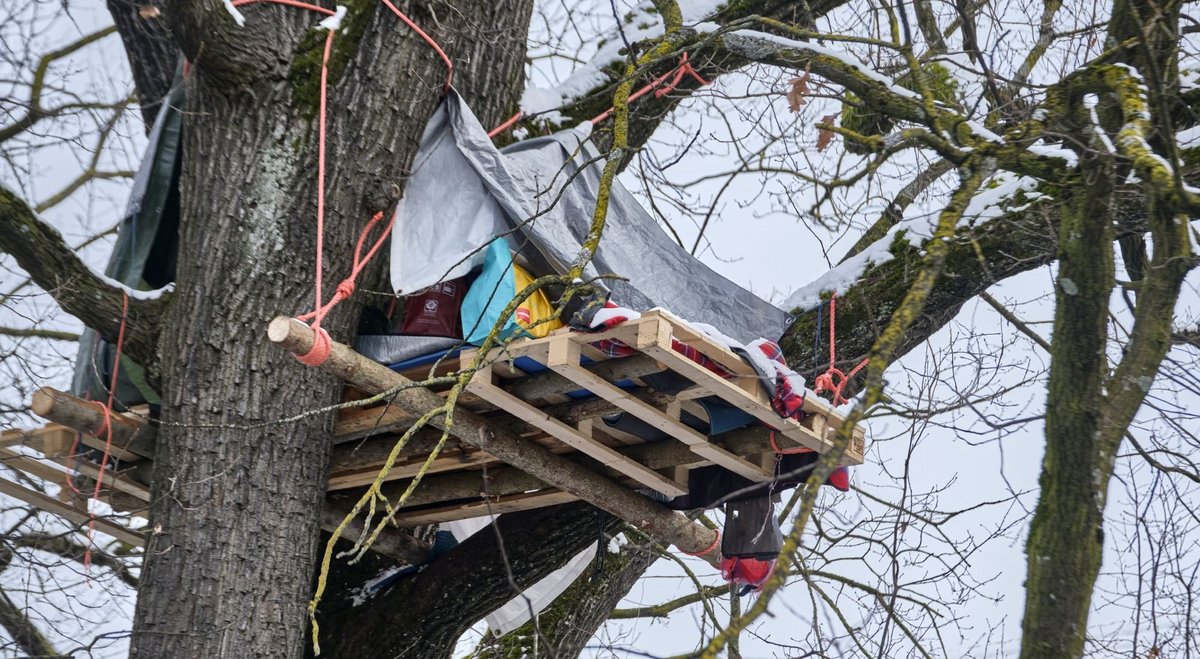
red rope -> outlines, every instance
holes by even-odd
[[[660,98],[675,90],[683,80],[685,76],[690,76],[702,85],[710,84],[691,66],[688,56],[688,52],[683,52],[679,64],[671,70],[656,78],[629,96],[628,102],[632,102],[649,92],[657,89],[655,96]],[[519,111],[487,133],[488,137],[493,138],[510,128],[525,115]],[[614,108],[609,109],[589,121],[593,124],[597,124],[611,116]],[[671,77],[675,75],[668,84],[660,89],[657,88]]]
[[[320,326],[323,320],[333,307],[353,294],[358,276],[378,251],[390,233],[393,220],[389,221],[365,255],[362,254],[363,246],[371,231],[383,219],[383,212],[376,213],[363,229],[357,241],[351,273],[339,283],[329,301],[323,303],[323,285],[326,159],[327,145],[328,65],[336,29],[329,29],[324,45],[321,64],[318,121],[318,144],[316,237],[315,298],[313,311],[299,317],[300,320],[312,320],[311,326],[315,333],[313,344],[308,353],[296,356],[301,362],[311,366],[321,365],[328,357],[332,346],[328,333]],[[383,0],[384,4],[411,29],[430,45],[448,67],[444,91],[449,91],[453,78],[453,63],[438,43],[388,0]],[[336,15],[336,11],[298,0],[232,0],[233,7],[262,2],[285,5],[317,12],[329,16]]]
[[[488,132],[487,137],[492,138],[508,129],[524,116],[523,112],[519,111],[508,119]]]
[[[682,81],[685,75],[689,75],[698,82],[701,86],[709,84],[690,64],[686,50],[681,57],[680,63],[676,69],[674,77],[669,85],[660,89],[655,92],[655,97],[660,98],[675,90]]]
[[[828,370],[816,378],[814,391],[819,394],[826,390],[832,392],[832,401],[834,405],[841,405],[848,402],[842,392],[847,383],[863,368],[868,364],[870,358],[865,358],[847,374],[836,368],[836,294],[832,294],[830,301],[829,342],[830,357]]]
[[[113,411],[126,329],[129,301],[128,294],[123,291],[121,317],[119,325],[114,358],[110,379],[107,404],[94,403],[101,406],[103,417],[102,429],[94,435],[98,438],[102,432],[105,437],[105,445],[97,476],[92,498],[99,500],[106,468],[111,455],[112,443],[112,430],[110,418]],[[89,521],[86,546],[83,563],[85,572],[90,569],[91,557],[91,549],[94,543],[95,523],[95,512],[89,505]]]
[[[415,32],[431,46],[441,58],[447,67],[447,78],[444,87],[444,92],[448,92],[451,88],[454,70],[452,62],[440,45],[425,32],[414,22],[396,7],[388,0],[382,0],[385,5]]]
[[[698,552],[691,552],[681,549],[681,553],[689,556],[698,557],[706,555],[715,549],[721,541],[721,534],[719,530],[715,530],[715,536],[713,542],[704,549]]]
[[[656,89],[674,73],[674,79],[655,93],[656,97],[661,97],[675,90],[685,75],[690,75],[703,85],[709,83],[692,68],[688,59],[688,55],[685,51],[681,57],[680,62],[676,67],[660,76],[629,96],[628,102],[632,102],[649,92]],[[613,112],[613,107],[592,119],[591,123],[596,124],[608,118]]]

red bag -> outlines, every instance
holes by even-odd
[[[468,287],[465,277],[436,284],[423,292],[408,296],[405,302],[404,314],[400,334],[407,335],[435,336],[455,338],[462,338],[460,310]]]

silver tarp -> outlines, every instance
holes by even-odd
[[[452,91],[428,123],[403,199],[398,203],[391,247],[391,279],[397,293],[408,295],[445,279],[463,276],[482,261],[484,245],[500,234],[528,261],[533,272],[566,272],[580,252],[591,223],[604,161],[583,129],[567,129],[550,136],[525,140],[498,151],[464,101]],[[788,314],[706,267],[670,238],[622,184],[614,183],[602,239],[586,277],[617,275],[602,281],[618,304],[640,311],[660,306],[689,321],[708,323],[737,340],[748,342],[760,337],[777,339],[787,326]]]

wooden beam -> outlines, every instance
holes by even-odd
[[[829,451],[833,445],[829,429],[823,422],[818,425],[819,433],[791,419],[780,418],[766,401],[719,377],[703,366],[675,351],[671,344],[670,335],[679,330],[654,312],[647,312],[639,329],[638,348],[670,367],[728,403],[748,413],[764,423],[780,429],[780,433],[815,451],[822,453]],[[863,455],[849,447],[843,458],[843,464],[857,465],[863,462]]]
[[[80,527],[85,527],[93,520],[88,512],[54,498],[27,488],[5,478],[0,478],[0,494],[4,494],[28,503],[36,508],[59,516]],[[144,536],[139,532],[102,517],[94,517],[95,529],[128,544],[140,547],[144,546]]]
[[[450,432],[463,441],[474,445],[552,486],[570,493],[612,514],[628,521],[652,536],[690,552],[702,551],[712,544],[716,536],[715,532],[578,464],[489,423],[481,417],[467,410],[456,410]],[[365,391],[376,394],[391,390],[399,390],[392,402],[413,414],[423,414],[442,405],[444,401],[434,393],[424,388],[404,389],[414,384],[410,380],[356,353],[347,345],[330,341],[330,354],[321,367]],[[268,329],[268,339],[294,354],[306,354],[312,349],[315,333],[307,325],[286,316],[272,320]],[[710,551],[705,560],[712,562],[716,559]],[[444,417],[437,417],[435,425],[444,423]]]
[[[464,471],[427,476],[413,493],[407,505],[416,507],[479,498],[485,496],[502,496],[549,488],[545,483],[516,468],[504,466],[483,470]],[[670,440],[617,447],[619,453],[651,469],[663,470],[712,464],[708,461],[697,462],[698,457],[685,445]],[[728,432],[712,441],[726,450],[756,461],[773,460],[769,446],[769,431],[761,426]],[[409,487],[411,480],[398,480],[385,485],[381,491],[384,496],[394,500]],[[603,466],[601,474],[616,479],[627,479],[618,470]],[[565,456],[570,460],[583,463],[589,459],[578,453]],[[789,440],[777,437],[778,442],[785,448],[795,447]]]
[[[488,365],[479,370],[469,384],[468,389],[496,406],[551,435],[565,444],[580,451],[605,465],[613,468],[636,481],[668,496],[679,496],[687,492],[681,488],[675,482],[644,466],[623,456],[615,450],[602,444],[578,429],[560,421],[526,402],[495,386],[492,382],[492,372]]]
[[[435,507],[412,510],[402,510],[396,517],[397,525],[404,527],[410,527],[519,511],[551,506],[578,500],[577,496],[555,489],[520,493],[482,498],[478,500],[462,502]]]
[[[578,383],[583,387],[651,425],[663,431],[687,445],[695,453],[751,480],[761,482],[769,480],[774,476],[760,466],[727,451],[709,442],[708,438],[680,421],[643,402],[611,383],[602,379],[579,365],[579,346],[568,337],[564,337],[551,346],[547,366]]]

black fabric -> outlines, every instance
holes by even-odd
[[[776,473],[786,476],[780,480],[757,483],[717,465],[702,467],[690,470],[688,476],[688,493],[672,500],[665,505],[676,510],[687,510],[711,508],[724,502],[744,501],[795,487],[806,480],[819,455],[815,452],[779,456]],[[768,440],[764,430],[764,446]]]
[[[179,217],[179,200],[178,183],[180,172],[184,93],[180,67],[171,91],[162,105],[151,132],[145,155],[135,178],[127,208],[118,230],[116,242],[105,271],[106,275],[134,289],[148,290],[161,288],[175,280]],[[115,355],[115,347],[102,339],[92,329],[85,329],[81,337],[71,390],[75,395],[96,399],[106,398]],[[142,367],[123,356],[115,399],[119,407],[157,401],[157,396],[146,384]]]
[[[722,534],[721,555],[728,558],[752,558],[760,560],[772,560],[778,557],[783,545],[783,535],[775,513],[774,501],[771,495],[765,495],[726,504],[726,513],[725,526]]]

